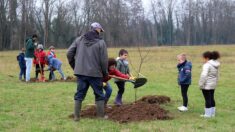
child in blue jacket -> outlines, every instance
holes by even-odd
[[[50,54],[47,58],[48,68],[48,70],[51,72],[52,80],[56,80],[55,79],[54,71],[57,70],[58,70],[58,71],[61,75],[63,80],[66,80],[66,78],[61,68],[62,63],[59,59],[55,58],[51,55]]]
[[[19,80],[22,80],[22,75],[24,78],[25,81],[26,71],[26,63],[24,59],[25,57],[25,52],[24,54],[25,50],[23,47],[21,50],[21,54],[20,52],[18,56],[17,55],[17,60],[18,62],[20,67]]]
[[[177,66],[178,70],[178,84],[181,88],[181,92],[183,100],[183,105],[179,107],[178,106],[178,110],[183,112],[188,110],[187,105],[188,107],[188,98],[187,93],[189,86],[190,84],[191,86],[191,77],[192,63],[188,61],[187,62],[186,56],[187,55],[182,53],[177,56],[178,64]]]

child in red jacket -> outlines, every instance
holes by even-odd
[[[42,73],[40,74],[44,75],[44,69],[46,62],[46,54],[43,50],[43,45],[41,44],[39,44],[34,54],[35,56],[33,61],[34,65],[35,66],[36,66],[35,74],[36,76],[36,80],[38,80],[38,73]]]
[[[116,61],[114,58],[109,58],[108,63],[108,70],[109,76],[104,77],[103,80],[103,88],[105,91],[105,106],[107,106],[107,103],[111,95],[112,91],[112,89],[109,83],[107,82],[111,79],[111,75],[112,76],[120,77],[126,79],[131,79],[133,78],[127,75],[122,73],[116,69],[117,62]]]

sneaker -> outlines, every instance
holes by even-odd
[[[182,112],[188,111],[188,108],[184,106],[180,106],[179,108],[178,106],[178,110]]]

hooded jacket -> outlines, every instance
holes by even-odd
[[[48,67],[49,65],[48,69],[52,69],[51,68],[58,70],[61,68],[62,63],[59,59],[55,58],[51,55],[49,55],[48,58]]]
[[[81,75],[93,77],[103,77],[107,75],[108,74],[107,70],[108,64],[108,60],[107,49],[106,45],[104,41],[99,35],[96,31],[89,31],[84,35],[76,39],[69,48],[67,54],[67,58],[71,67],[74,69],[74,74],[77,75]]]
[[[191,78],[192,64],[193,63],[189,62],[187,60],[181,64],[179,64],[177,65],[178,71],[178,84],[180,85],[185,84],[190,85],[191,83]]]
[[[199,85],[200,89],[208,90],[212,90],[216,88],[218,80],[218,76],[219,72],[218,71],[220,64],[217,60],[209,60],[208,62],[203,65],[203,67],[199,82]]]

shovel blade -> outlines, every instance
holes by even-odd
[[[134,86],[134,88],[138,88],[146,84],[144,83],[147,83],[147,79],[145,78],[138,78],[134,81],[136,82],[133,82]]]

